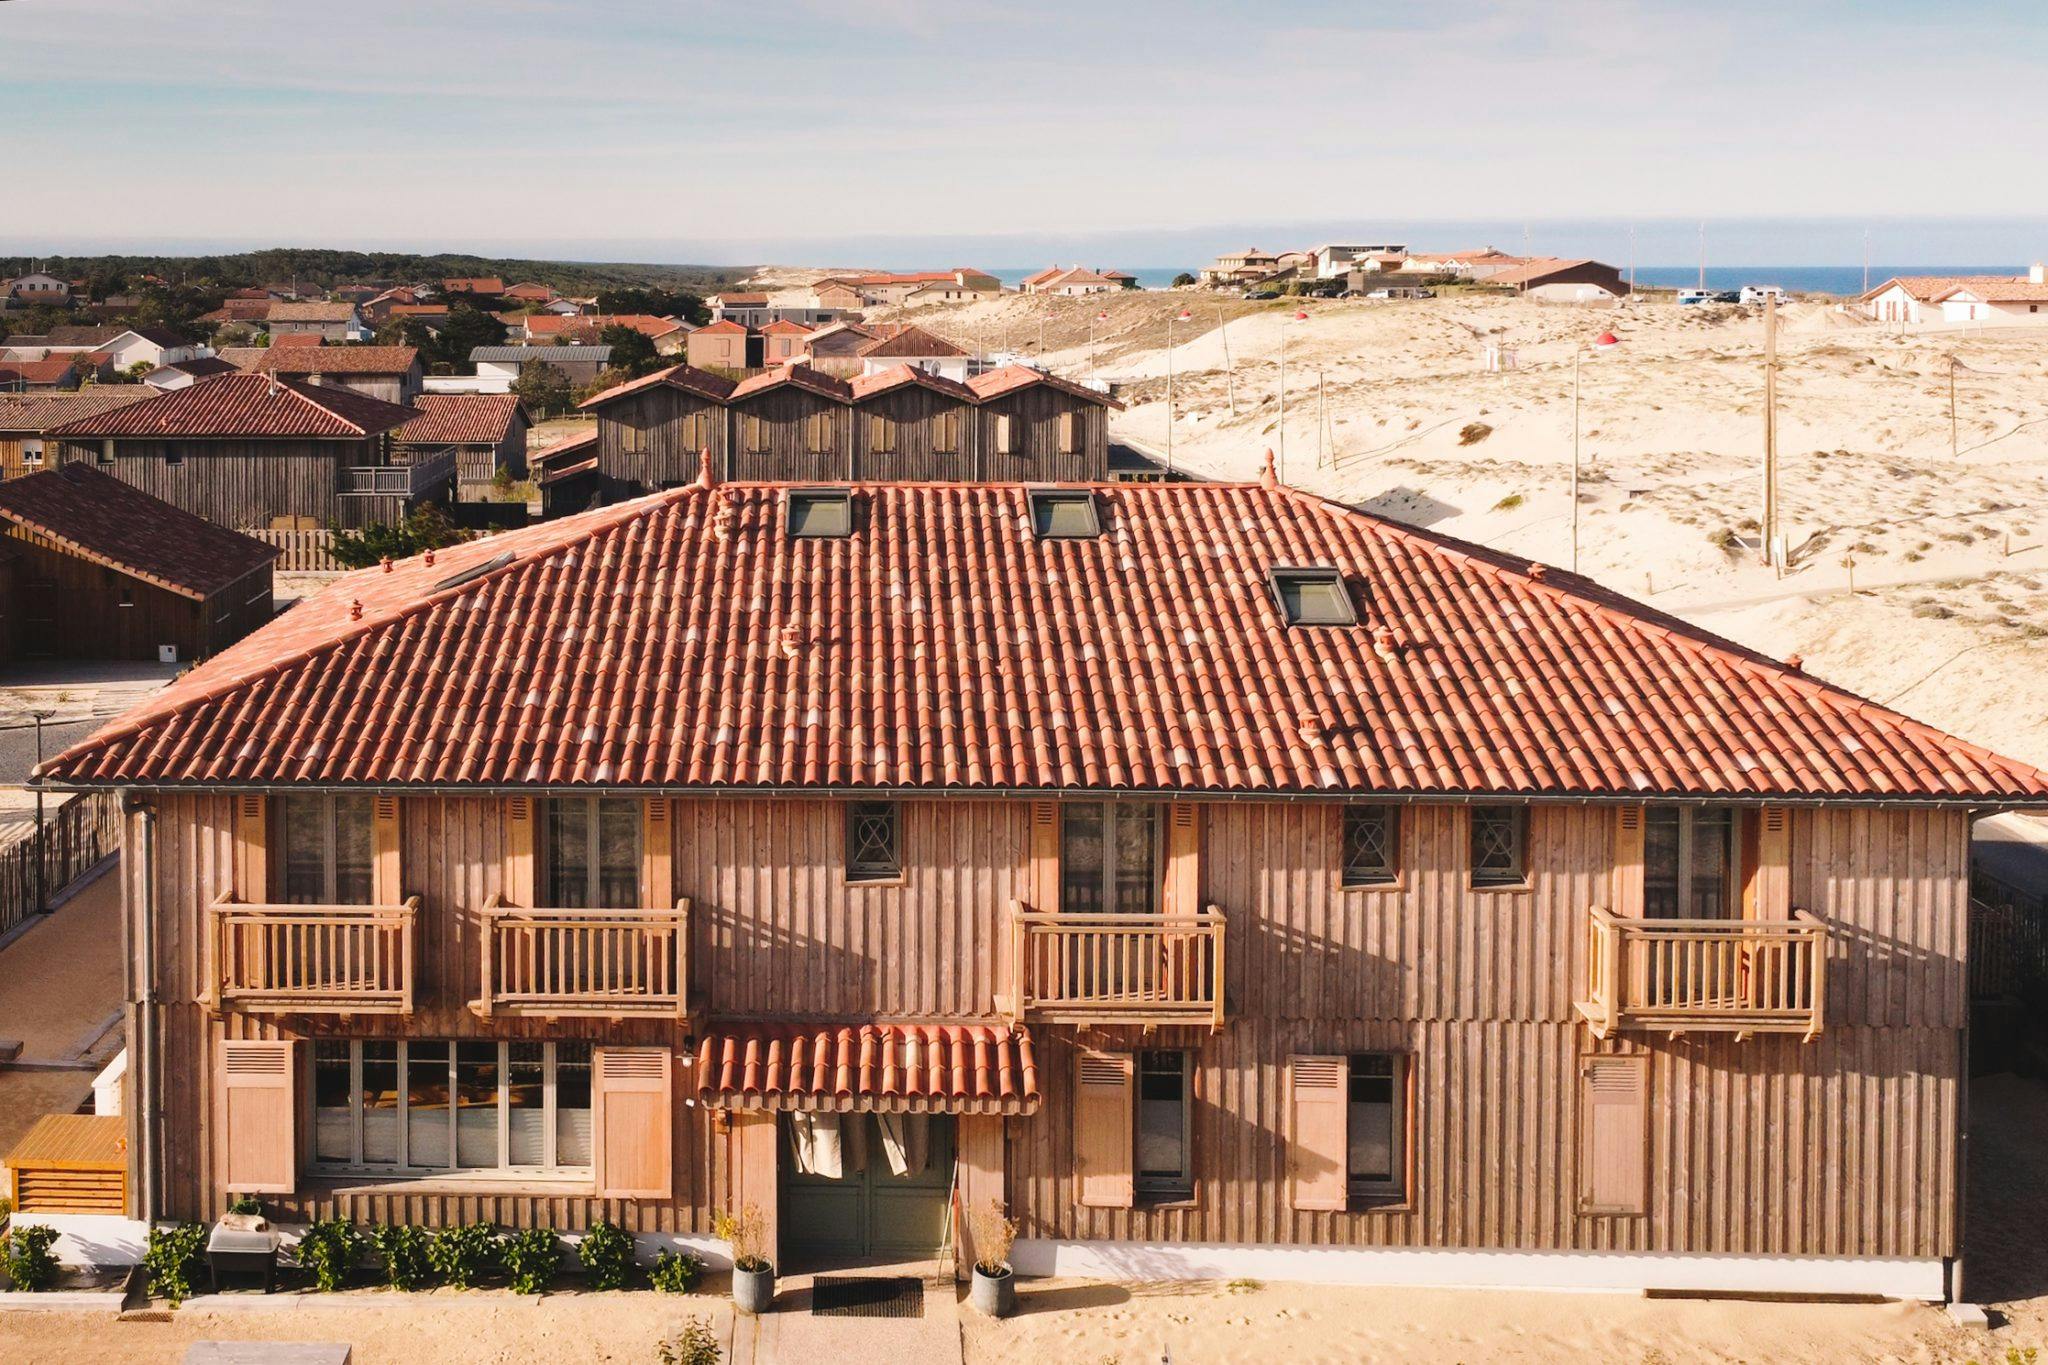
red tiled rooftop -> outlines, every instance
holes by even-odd
[[[1029,366],[1012,364],[986,371],[969,379],[966,384],[979,400],[988,401],[1036,385],[1042,384],[1079,397],[1121,410],[1123,405],[1109,395],[1086,386]]]
[[[929,372],[908,364],[900,364],[878,372],[854,377],[849,381],[852,401],[857,403],[909,385],[923,387],[967,403],[977,402],[976,394],[964,384]]]
[[[594,409],[623,397],[654,387],[665,386],[676,388],[722,403],[731,397],[736,381],[684,364],[678,364],[612,387],[583,401],[578,407]]]
[[[698,1100],[710,1107],[723,1109],[1028,1114],[1038,1109],[1041,1095],[1032,1040],[1026,1029],[1007,1025],[846,1023],[809,1025],[741,1024],[713,1026],[698,1043],[696,1070]]]
[[[42,432],[103,412],[136,404],[154,396],[157,390],[141,385],[96,385],[80,390],[46,394],[0,394],[0,431]],[[11,362],[0,362],[0,369],[6,368]]]
[[[953,343],[921,327],[908,324],[859,347],[857,354],[864,358],[923,357],[962,358],[970,354]]]
[[[285,334],[272,339],[272,348],[319,349],[324,348],[324,339],[318,332],[304,334]]]
[[[70,463],[0,483],[0,520],[15,523],[86,559],[192,599],[202,600],[278,557],[279,549],[163,502],[125,482],[83,463]]]
[[[416,410],[336,387],[317,386],[264,374],[236,373],[159,394],[143,402],[76,421],[51,433],[66,438],[228,437],[251,436],[351,438],[390,430],[416,418]]]
[[[286,337],[279,340],[255,367],[256,372],[274,372],[281,375],[373,376],[402,375],[411,369],[418,359],[417,349],[410,346],[310,346],[289,344],[295,338]]]
[[[851,402],[852,390],[846,381],[823,373],[803,364],[791,363],[752,376],[739,382],[731,392],[728,401],[738,402],[785,385],[793,386],[841,402]]]
[[[498,444],[510,433],[515,422],[525,421],[519,397],[509,394],[421,394],[412,403],[423,414],[395,430],[394,440],[415,445]]]
[[[1041,542],[1032,535],[1025,484],[861,484],[859,532],[847,539],[790,539],[781,520],[786,484],[695,485],[349,575],[44,766],[59,781],[120,785],[321,783],[444,788],[613,786],[665,790],[1111,791],[1236,794],[1522,795],[1634,799],[1655,796],[1938,800],[1984,804],[2048,801],[2048,774],[1947,735],[1577,577],[1267,484],[1098,485],[1102,537]],[[1272,566],[1335,566],[1353,588],[1361,625],[1286,627],[1266,586]],[[456,586],[440,585],[501,555],[510,561]]]
[[[722,319],[696,329],[695,335],[710,334],[714,335],[747,334],[748,330],[745,325],[730,319]]]

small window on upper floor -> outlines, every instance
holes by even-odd
[[[1102,529],[1095,494],[1084,489],[1034,489],[1028,493],[1034,534],[1040,539],[1087,539],[1099,537]]]
[[[1520,887],[1528,882],[1527,846],[1528,807],[1524,805],[1476,805],[1470,808],[1470,842],[1471,884],[1475,888]]]
[[[900,806],[894,801],[857,801],[848,803],[845,814],[845,880],[850,883],[891,882],[902,877],[900,845]]]
[[[786,522],[788,534],[793,538],[843,538],[852,535],[854,518],[852,496],[849,490],[817,489],[813,490],[791,490],[786,496]]]
[[[1344,806],[1342,812],[1342,860],[1339,884],[1348,888],[1392,885],[1399,879],[1399,809],[1396,805],[1351,803]]]
[[[1284,620],[1289,626],[1312,625],[1357,625],[1358,617],[1350,592],[1338,570],[1327,566],[1275,566],[1269,570],[1269,582]]]

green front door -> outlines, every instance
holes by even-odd
[[[792,1267],[861,1259],[923,1259],[937,1255],[946,1241],[948,1199],[954,1171],[954,1122],[950,1116],[897,1115],[906,1126],[923,1124],[922,1165],[914,1164],[919,1149],[915,1139],[895,1145],[912,1168],[899,1174],[878,1116],[861,1113],[840,1114],[840,1175],[803,1173],[790,1116],[781,1119],[781,1240]]]

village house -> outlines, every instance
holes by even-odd
[[[0,393],[23,393],[77,389],[84,378],[103,380],[111,374],[104,355],[70,353],[37,360],[0,358]]]
[[[957,268],[952,270],[911,272],[877,272],[817,281],[812,287],[822,304],[826,292],[842,287],[857,292],[860,306],[894,306],[904,304],[915,294],[920,295],[919,302],[949,302],[970,301],[999,294],[1002,288],[1000,280],[986,272],[968,268]]]
[[[805,354],[811,329],[797,322],[778,319],[759,328],[762,350],[762,364],[769,366],[791,363],[801,359]]]
[[[500,470],[512,480],[524,480],[528,476],[527,433],[532,425],[519,398],[511,394],[429,394],[411,400],[421,415],[393,431],[392,459],[400,464],[428,460],[452,450],[456,459],[456,496],[459,501],[490,501]]]
[[[2036,262],[2024,276],[1934,276],[1894,277],[1861,297],[1866,315],[1876,321],[1918,325],[1924,323],[2000,325],[2048,323],[2048,270]]]
[[[1262,482],[1253,484],[723,483],[710,471],[685,487],[351,576],[39,767],[43,788],[124,793],[130,1211],[142,1218],[210,1219],[249,1194],[275,1219],[586,1228],[601,1218],[710,1252],[716,1211],[758,1209],[770,1260],[794,1270],[937,1254],[959,1208],[998,1201],[1022,1227],[1012,1259],[1023,1274],[1946,1297],[1959,1270],[1970,820],[1992,809],[2048,805],[2048,777],[1569,574]]]
[[[73,288],[68,280],[39,271],[10,279],[0,285],[0,299],[5,299],[11,306],[22,308],[41,306],[69,306]]]
[[[335,342],[363,339],[368,333],[354,305],[340,302],[324,302],[272,301],[266,312],[263,325],[273,338],[289,335],[311,335]],[[390,311],[395,315],[399,310],[395,308]]]
[[[532,282],[523,282],[504,289],[501,296],[507,303],[538,305],[553,302],[557,296],[554,290],[545,285]]]
[[[74,463],[48,468],[0,484],[0,660],[59,658],[180,662],[206,658],[271,620],[274,547],[171,506],[89,465]]]
[[[877,337],[886,334],[881,327],[856,322],[842,321],[822,326],[811,332],[806,340],[803,361],[822,372],[842,378],[850,378],[863,372],[864,366],[859,354],[861,348]]]
[[[726,318],[697,328],[688,334],[685,345],[686,363],[697,370],[744,371],[758,358],[760,345],[744,324]]]
[[[1542,302],[1578,304],[1613,304],[1630,292],[1630,287],[1616,268],[1596,261],[1545,258],[1530,261],[1491,273],[1484,281],[1489,285],[1509,287],[1522,296]]]
[[[83,390],[64,392],[0,393],[0,480],[14,479],[57,463],[55,443],[46,444],[45,433],[72,421],[138,403],[154,395],[152,389],[141,386],[96,385]]]
[[[860,289],[847,282],[835,280],[821,280],[812,287],[810,295],[813,311],[817,313],[829,313],[835,316],[842,317],[849,313],[856,313],[864,306],[864,298]]]
[[[230,529],[324,529],[334,522],[346,528],[393,523],[421,502],[447,499],[455,474],[454,456],[395,466],[390,457],[390,433],[419,415],[415,410],[336,387],[319,386],[270,374],[237,373],[155,395],[142,402],[76,420],[47,431],[45,441],[60,443],[64,462],[85,462],[171,504]]]
[[[154,366],[198,357],[207,353],[207,348],[169,329],[145,327],[132,328],[115,325],[67,325],[55,327],[45,334],[12,336],[0,343],[0,355],[10,359],[49,359],[64,355],[90,353],[104,356],[111,370],[126,372],[138,364]]]
[[[709,296],[705,301],[714,322],[732,321],[750,330],[757,329],[770,320],[769,296],[765,292],[751,291],[729,291]]]
[[[1506,271],[1530,264],[1528,259],[1507,254],[1490,247],[1475,250],[1443,253],[1413,253],[1397,266],[1402,272],[1435,275],[1452,275],[1475,281],[1485,281]]]
[[[274,344],[252,368],[258,373],[272,373],[316,385],[343,388],[394,404],[408,404],[421,393],[424,373],[416,348],[409,346],[344,346]]]
[[[569,344],[565,345],[481,346],[472,348],[470,358],[475,366],[476,385],[474,391],[508,393],[513,382],[527,364],[539,362],[561,371],[573,386],[588,384],[610,363],[611,346],[599,344]]]
[[[1383,261],[1391,257],[1397,262],[1407,254],[1407,246],[1401,242],[1358,245],[1322,244],[1308,250],[1306,271],[1315,279],[1331,279],[1344,278],[1353,270],[1372,270],[1380,268]]]
[[[538,313],[519,316],[512,323],[516,338],[532,344],[565,344],[575,340],[586,344],[595,342],[606,328],[621,327],[640,332],[653,342],[659,354],[681,353],[692,328],[677,319],[650,315],[594,315]]]
[[[1076,265],[1068,268],[1052,267],[1026,278],[1020,285],[1020,290],[1026,293],[1073,297],[1117,291],[1123,287],[1120,282],[1105,275]]]
[[[154,389],[163,390],[187,387],[202,380],[220,375],[240,372],[242,367],[218,355],[168,363],[149,371],[142,376],[142,382]]]
[[[438,293],[445,301],[463,300],[483,309],[494,307],[506,291],[503,279],[496,277],[464,277],[441,280],[438,286]]]
[[[1267,278],[1276,273],[1279,267],[1276,256],[1253,247],[1237,252],[1220,255],[1208,266],[1198,272],[1198,283],[1212,287],[1227,287],[1253,283]]]
[[[960,382],[966,381],[973,359],[972,354],[953,343],[921,327],[909,325],[896,325],[879,329],[876,336],[855,349],[864,373],[871,374],[905,364]]]
[[[538,490],[542,518],[553,519],[587,510],[598,502],[600,487],[597,459],[597,434],[593,431],[532,455],[529,462],[530,475]]]

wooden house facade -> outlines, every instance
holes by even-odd
[[[951,1202],[1001,1201],[1022,1225],[1019,1270],[1158,1278],[1246,1276],[1397,1283],[1946,1295],[1959,1251],[1969,820],[1987,809],[2048,804],[2048,778],[1560,573],[1264,485],[738,484],[700,483],[357,576],[38,770],[49,786],[128,790],[132,1132],[138,1210],[200,1218],[251,1192],[278,1217],[582,1227],[608,1216],[652,1241],[706,1246],[713,1211],[756,1205],[786,1266],[937,1251]],[[405,716],[381,699],[404,676]],[[836,519],[804,499],[847,498]]]

